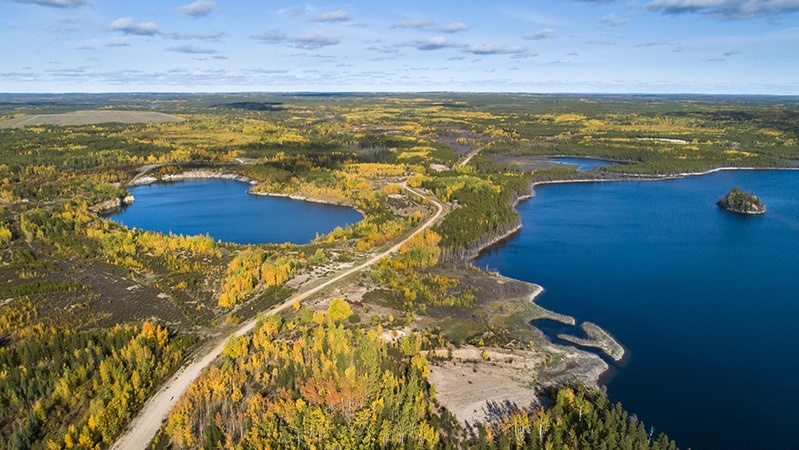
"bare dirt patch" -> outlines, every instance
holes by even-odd
[[[77,126],[108,123],[154,123],[181,122],[186,119],[175,116],[157,112],[145,111],[88,110],[58,114],[28,115],[0,122],[0,127],[9,128],[23,128],[27,126],[44,125],[69,126]]]
[[[455,415],[459,421],[472,425],[496,419],[493,405],[524,407],[535,407],[540,405],[539,396],[534,386],[538,369],[545,361],[544,354],[528,351],[468,347],[452,350],[452,359],[438,362],[431,365],[429,379],[436,389],[437,399]],[[436,355],[440,357],[448,357],[448,350],[436,350]]]

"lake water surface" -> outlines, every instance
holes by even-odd
[[[124,225],[158,232],[188,235],[208,234],[215,239],[242,244],[281,243],[288,242],[302,244],[310,242],[317,234],[325,234],[337,227],[356,223],[364,217],[352,208],[285,198],[247,194],[250,185],[237,181],[218,179],[200,179],[169,183],[159,183],[129,188],[129,192],[134,195],[136,202],[108,218]]]
[[[545,292],[538,300],[543,307],[603,326],[629,350],[629,357],[608,383],[608,396],[660,432],[666,432],[683,449],[799,449],[799,433],[794,432],[799,402],[799,225],[799,172],[763,171],[728,171],[697,177],[666,181],[563,184],[536,187],[536,196],[518,206],[524,224],[520,233],[481,256],[474,264],[497,269],[503,274],[543,285]],[[714,203],[736,185],[762,198],[769,211],[763,216],[741,216],[721,210]]]
[[[594,170],[600,167],[616,165],[617,163],[613,161],[597,159],[587,158],[559,157],[554,158],[549,158],[545,160],[540,160],[543,162],[547,162],[561,164],[565,165],[576,166],[578,172]]]

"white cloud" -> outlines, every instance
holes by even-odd
[[[610,13],[600,18],[600,21],[610,26],[615,28],[625,24],[628,20],[627,18],[621,17],[614,13]]]
[[[222,38],[226,36],[226,33],[222,32],[207,31],[209,32],[193,33],[163,33],[162,35],[167,38],[177,40],[194,40],[217,41],[221,40]]]
[[[692,13],[706,13],[726,18],[733,18],[738,19],[785,14],[799,11],[799,0],[652,0],[647,5],[649,9],[669,14]]]
[[[287,39],[286,35],[281,31],[277,29],[265,32],[258,35],[253,35],[249,37],[263,43],[272,44],[277,44],[281,43]]]
[[[550,39],[556,36],[556,32],[554,29],[546,28],[536,32],[523,36],[524,39],[529,40],[541,40]]]
[[[418,50],[426,51],[439,50],[441,49],[458,47],[458,45],[450,41],[446,38],[441,36],[436,36],[426,40],[417,41],[409,42],[402,45],[407,46],[415,48]]]
[[[280,45],[284,45],[305,50],[315,50],[324,47],[338,45],[341,39],[337,37],[324,36],[314,33],[306,33],[289,39],[281,30],[276,29],[257,35],[252,35],[251,38],[265,44]]]
[[[478,55],[495,55],[508,54],[517,55],[526,53],[526,48],[519,46],[509,46],[501,44],[485,43],[471,44],[466,48],[466,52]]]
[[[194,17],[201,17],[206,16],[214,10],[216,6],[215,2],[207,0],[198,0],[190,4],[180,7],[181,12],[186,15]]]
[[[64,8],[69,8],[81,6],[87,3],[87,0],[11,0],[17,3],[29,4],[33,4],[41,6],[49,7]]]
[[[207,48],[203,48],[192,46],[187,45],[178,46],[168,47],[166,51],[175,52],[189,54],[214,54],[218,52],[213,49]]]
[[[338,45],[340,42],[340,38],[322,36],[315,33],[307,33],[296,37],[291,40],[291,43],[294,47],[307,50],[313,50],[328,46]]]
[[[132,17],[123,17],[125,18],[120,18],[114,21],[110,24],[110,30],[117,31],[131,35],[155,35],[159,33],[158,26],[155,22],[136,23]]]
[[[445,33],[455,33],[468,30],[469,26],[462,22],[454,22],[442,28],[441,31]]]
[[[278,14],[285,16],[294,17],[302,15],[307,13],[311,11],[310,7],[303,5],[299,5],[286,8],[282,8],[278,10]]]
[[[391,25],[391,28],[397,29],[398,28],[431,29],[435,24],[431,20],[427,19],[413,19],[397,22]]]
[[[395,47],[384,45],[375,45],[368,47],[365,49],[379,53],[386,54],[394,54],[399,53],[399,49]]]
[[[342,9],[337,10],[329,11],[319,14],[315,20],[319,22],[333,22],[348,21],[350,18],[350,14],[348,10]]]
[[[128,40],[124,38],[118,38],[112,40],[105,45],[108,47],[126,47],[130,46],[130,44]]]

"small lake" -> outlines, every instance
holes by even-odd
[[[540,161],[565,165],[576,166],[578,172],[588,171],[596,169],[600,167],[615,165],[619,163],[607,160],[584,158],[558,157],[554,158],[550,158]]]
[[[319,234],[325,234],[339,226],[343,227],[359,222],[363,218],[360,213],[349,207],[310,202],[280,197],[274,197],[248,194],[249,184],[237,181],[218,179],[200,179],[168,183],[159,183],[129,188],[129,192],[135,197],[135,202],[119,212],[108,216],[111,220],[128,226],[157,232],[190,235],[207,234],[215,239],[240,244],[287,243],[308,244]]]
[[[538,301],[543,307],[603,326],[629,350],[623,367],[616,367],[608,384],[608,396],[660,432],[666,432],[682,449],[799,449],[799,434],[793,432],[799,398],[799,279],[799,172],[767,171],[731,171],[669,181],[582,183],[537,186],[536,196],[518,205],[524,226],[519,233],[481,256],[474,265],[500,270],[502,274],[540,284],[546,289]],[[736,185],[762,198],[769,209],[765,216],[741,216],[721,210],[714,202]]]

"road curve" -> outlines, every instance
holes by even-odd
[[[124,433],[110,449],[115,450],[142,450],[146,449],[173,408],[192,382],[221,354],[228,339],[232,336],[240,336],[248,333],[254,329],[257,318],[253,318],[224,338],[218,344],[203,355],[196,355],[194,360],[180,369],[147,401]],[[409,236],[387,250],[377,254],[366,261],[341,272],[332,278],[312,288],[292,296],[282,303],[266,311],[267,316],[280,312],[292,306],[295,301],[302,301],[346,277],[373,265],[382,258],[398,250],[406,242],[419,233],[433,225],[443,215],[444,206],[436,199],[422,194],[409,187],[403,186],[406,190],[417,196],[430,200],[438,210]]]

